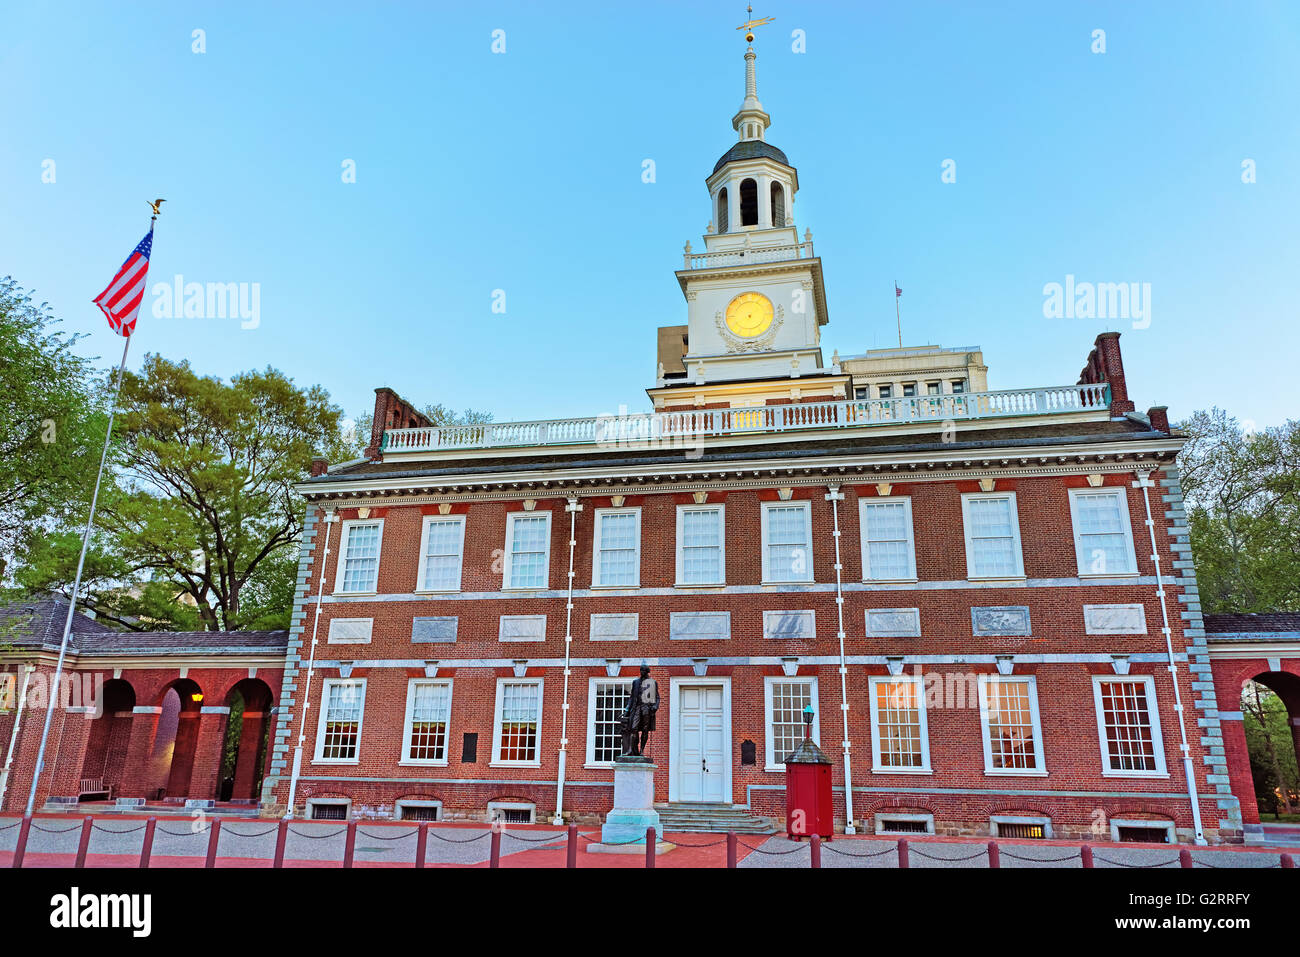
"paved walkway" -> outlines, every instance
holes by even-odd
[[[544,825],[512,826],[501,832],[501,867],[565,867],[567,840],[566,830]],[[357,867],[412,867],[415,858],[417,825],[366,821],[358,826],[354,860]],[[209,838],[207,819],[159,816],[151,858],[151,867],[203,867]],[[449,823],[430,827],[426,860],[429,867],[487,867],[490,853],[490,830],[483,825]],[[268,820],[223,820],[218,847],[217,867],[271,867],[277,822]],[[285,858],[286,867],[340,867],[345,848],[345,827],[339,823],[294,820],[289,827]],[[145,818],[116,816],[96,819],[87,859],[87,867],[137,867],[144,836]],[[82,818],[68,814],[34,818],[24,867],[70,867],[74,864]],[[908,839],[910,867],[987,868],[987,840],[917,837]],[[898,867],[897,839],[873,836],[840,837],[822,844],[822,867]],[[782,836],[738,836],[738,867],[810,867],[809,843],[792,841]],[[1081,867],[1079,844],[1057,841],[999,841],[1003,867]],[[678,845],[657,859],[656,867],[726,867],[725,834],[666,834],[665,839]],[[1179,846],[1094,843],[1095,867],[1179,867]],[[1197,867],[1230,868],[1278,868],[1282,848],[1191,848]],[[644,867],[644,854],[595,854],[584,849],[600,837],[597,827],[580,828],[579,868]],[[0,867],[11,866],[20,823],[18,816],[0,816]],[[1300,858],[1300,847],[1288,849]]]

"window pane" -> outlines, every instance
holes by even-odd
[[[1090,573],[1134,572],[1130,564],[1128,542],[1121,511],[1124,503],[1117,493],[1078,495],[1075,501],[1081,552],[1082,570]]]
[[[1029,684],[1024,681],[990,681],[983,686],[984,698],[982,704],[987,719],[992,769],[1038,769],[1032,717]]]
[[[980,499],[967,500],[967,513],[969,525],[967,532],[971,542],[972,565],[969,574],[975,576],[1005,576],[1018,574],[1016,545],[1012,523],[1011,498]]]
[[[515,587],[546,587],[546,563],[548,540],[548,520],[546,515],[515,516],[511,522],[510,586]]]
[[[376,586],[379,549],[380,526],[376,523],[365,525],[351,525],[348,530],[346,551],[344,558],[343,591],[372,591]]]
[[[613,762],[621,753],[621,732],[620,721],[631,686],[631,679],[602,681],[596,683],[594,706],[589,730],[593,743],[592,755],[595,762]]]
[[[430,520],[427,526],[427,546],[425,556],[424,586],[429,589],[454,589],[460,586],[461,560],[461,524],[460,520],[450,521]]]
[[[499,759],[503,761],[535,761],[538,755],[538,720],[540,704],[539,686],[531,683],[508,683],[502,686],[502,697]]]
[[[779,581],[805,580],[810,578],[809,547],[807,540],[807,513],[804,505],[766,508],[764,516],[767,523],[768,553],[768,573],[772,580]]]
[[[1109,768],[1114,771],[1154,771],[1158,768],[1156,757],[1145,682],[1117,681],[1105,681],[1100,683],[1100,694]]]
[[[804,741],[805,729],[802,712],[806,706],[813,704],[811,682],[803,681],[774,682],[771,687],[771,723],[769,731],[772,743],[772,756],[775,764],[781,764]]]
[[[362,687],[359,683],[347,682],[335,682],[327,686],[324,733],[320,755],[325,759],[351,759],[356,757],[358,736],[362,710]]]
[[[722,515],[719,509],[686,511],[682,513],[682,565],[683,581],[687,583],[712,583],[722,581]]]
[[[905,502],[868,502],[863,505],[864,528],[863,533],[866,540],[867,565],[866,576],[872,579],[898,579],[911,577],[909,540],[910,532]]]
[[[412,722],[408,758],[412,760],[446,760],[446,738],[450,707],[450,687],[444,683],[419,683],[414,686],[412,694]]]
[[[875,685],[874,713],[879,744],[879,767],[917,768],[924,767],[921,733],[920,703],[916,684],[911,681],[880,682]]]
[[[637,518],[635,513],[608,513],[600,515],[600,553],[598,557],[598,583],[605,585],[635,585],[638,579],[636,530]]]

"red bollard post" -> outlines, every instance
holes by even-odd
[[[820,848],[821,839],[819,834],[814,833],[810,835],[810,862],[812,868],[817,869],[821,868],[821,846]]]
[[[352,868],[354,860],[357,828],[358,822],[354,820],[347,823],[345,847],[342,867],[346,868]]]
[[[24,860],[29,834],[32,824],[32,815],[25,815],[22,820],[14,856],[11,867],[16,868],[21,868]]]
[[[655,869],[656,846],[657,840],[656,830],[652,827],[648,827],[646,833],[646,869]]]
[[[214,869],[220,834],[221,818],[212,818],[209,826],[210,830],[209,839],[204,867],[206,869]]]
[[[729,831],[727,835],[727,868],[732,869],[737,868],[737,846],[738,840],[735,831]]]
[[[1180,867],[1189,869],[1193,868],[1194,864],[1190,850],[1186,848],[1180,850],[1179,855]]]
[[[273,861],[273,868],[282,868],[284,860],[288,829],[288,820],[282,818],[279,822],[278,826],[275,851]]]
[[[989,841],[988,846],[989,868],[1000,868],[1000,850],[996,841]]]
[[[566,861],[566,868],[573,869],[577,867],[578,835],[578,829],[576,824],[570,824],[568,828],[568,839]]]
[[[157,821],[157,817],[148,817],[146,825],[145,832],[139,865],[139,868],[146,869],[149,867]]]
[[[1094,868],[1093,853],[1091,846],[1087,844],[1083,844],[1080,849],[1082,862],[1082,867],[1090,869]]]
[[[900,869],[909,869],[908,844],[906,839],[899,839],[897,847],[898,859]]]
[[[418,827],[417,836],[417,843],[415,865],[416,869],[425,867],[427,844],[431,823],[424,823]]]
[[[1291,869],[1295,867],[1294,859],[1291,854],[1285,853],[1280,854],[1280,867],[1286,869]]]
[[[500,829],[494,827],[491,831],[490,844],[490,855],[489,868],[499,868],[500,855],[501,833]]]
[[[85,864],[94,820],[93,816],[87,816],[83,820],[74,867],[80,869],[85,867]]]

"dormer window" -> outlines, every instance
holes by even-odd
[[[741,182],[740,189],[740,209],[742,226],[758,226],[758,218],[757,182],[750,177]]]

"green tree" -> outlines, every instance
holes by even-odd
[[[54,522],[84,520],[107,424],[102,404],[106,384],[88,361],[72,352],[77,338],[60,332],[47,304],[34,305],[31,296],[7,276],[0,280],[0,454],[0,578],[13,559]]]
[[[1179,458],[1183,490],[1189,514],[1189,526],[1203,610],[1209,612],[1259,612],[1300,609],[1300,421],[1292,420],[1281,426],[1249,433],[1223,409],[1196,412],[1182,427],[1190,437]]]
[[[305,509],[293,486],[305,477],[314,453],[322,453],[337,461],[347,456],[347,444],[340,432],[341,412],[318,385],[300,389],[276,369],[237,374],[229,383],[195,374],[188,364],[148,354],[141,373],[124,376],[118,415],[120,441],[115,459],[115,481],[105,487],[87,572],[88,604],[100,614],[133,627],[185,627],[197,622],[209,630],[288,627],[297,555]],[[67,529],[36,552],[20,579],[32,590],[71,581],[75,558]]]

